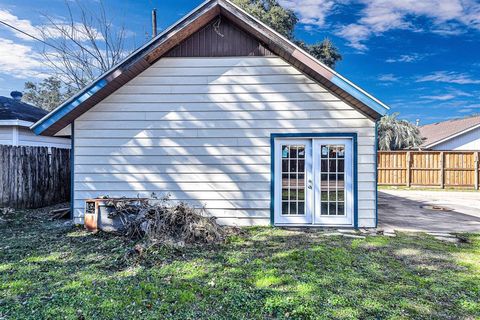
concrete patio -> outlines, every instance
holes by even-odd
[[[379,190],[378,194],[379,198],[378,217],[379,215],[379,228],[387,230],[412,231],[437,232],[441,233],[462,232],[480,232],[480,192],[444,191],[398,190]]]

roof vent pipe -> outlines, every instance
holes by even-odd
[[[156,37],[157,35],[157,14],[156,9],[153,9],[152,12],[152,38]]]
[[[12,98],[16,101],[21,101],[23,95],[22,92],[16,91],[12,91],[10,94]]]

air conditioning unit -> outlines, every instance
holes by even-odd
[[[84,222],[85,228],[91,231],[95,231],[100,230],[108,232],[115,232],[120,231],[124,228],[126,220],[128,220],[128,217],[122,217],[116,214],[115,208],[112,204],[115,200],[130,201],[134,204],[147,200],[146,198],[98,198],[94,199],[88,199],[85,201]]]

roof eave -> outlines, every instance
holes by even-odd
[[[34,122],[24,120],[16,119],[6,119],[4,120],[0,120],[0,126],[13,126],[30,127],[33,123]]]

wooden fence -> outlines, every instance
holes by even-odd
[[[454,187],[479,189],[479,179],[480,171],[479,164],[480,152],[476,151],[395,151],[379,152],[377,161],[378,169],[378,185],[403,186],[418,186],[448,188]]]
[[[36,208],[62,202],[69,201],[70,195],[70,150],[66,149],[50,148],[50,153],[48,147],[14,146],[0,145],[0,207],[25,208]]]

